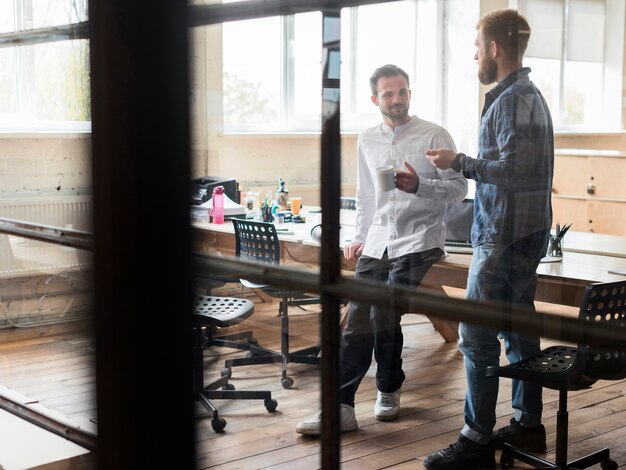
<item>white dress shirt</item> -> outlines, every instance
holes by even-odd
[[[447,203],[462,201],[467,193],[467,182],[460,172],[436,169],[425,157],[425,150],[435,148],[456,148],[448,132],[438,125],[412,116],[411,121],[394,129],[382,123],[361,133],[358,139],[358,151],[356,205],[357,211],[355,241],[364,242],[363,254],[380,260],[387,249],[389,259],[438,247],[443,250],[445,237],[443,222]],[[417,172],[419,179],[417,193],[411,194],[396,189],[385,192],[380,191],[376,175],[376,167],[390,164],[397,170],[408,171],[403,162],[408,162]]]

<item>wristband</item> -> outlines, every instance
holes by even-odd
[[[455,171],[460,172],[462,169],[462,161],[466,156],[466,155],[462,153],[458,153],[455,158],[452,162],[451,164],[451,168]]]

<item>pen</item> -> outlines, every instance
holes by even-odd
[[[559,236],[560,232],[560,224],[561,223],[557,222],[556,227],[556,232],[555,232],[557,237]]]
[[[572,225],[572,223],[570,223],[562,228],[557,234],[557,238],[562,238],[567,232]]]

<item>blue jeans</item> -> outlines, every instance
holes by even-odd
[[[402,312],[395,312],[391,298],[388,306],[379,306],[355,302],[351,303],[344,329],[342,333],[340,349],[340,397],[341,403],[353,406],[357,389],[371,364],[373,351],[377,364],[376,380],[378,391],[392,393],[400,388],[405,378],[402,368],[402,358],[403,336],[400,324]],[[414,253],[393,259],[388,259],[386,251],[381,260],[361,255],[356,266],[355,277],[379,282],[385,285],[391,284],[417,287],[420,283],[428,270],[443,254],[442,249],[436,248],[419,253]]]
[[[490,441],[496,420],[495,410],[497,401],[499,382],[497,377],[486,377],[485,370],[488,366],[498,365],[501,347],[499,338],[504,340],[506,356],[510,362],[518,361],[540,352],[540,340],[538,336],[525,336],[509,331],[500,331],[482,326],[461,322],[459,326],[459,349],[463,353],[466,372],[467,386],[465,406],[465,425],[460,433],[478,444],[484,444]],[[466,298],[470,300],[483,301],[496,301],[502,305],[503,312],[509,312],[511,307],[520,306],[534,308],[534,299],[537,282],[536,270],[540,260],[509,247],[492,244],[484,244],[475,248],[468,276]],[[527,426],[532,427],[540,424],[542,408],[541,386],[518,380],[512,380],[512,405],[515,411],[515,419]]]

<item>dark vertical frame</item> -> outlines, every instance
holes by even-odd
[[[90,0],[91,51],[94,238],[97,403],[98,411],[98,469],[186,468],[195,468],[191,351],[191,238],[189,218],[189,169],[188,55],[187,3],[176,0],[145,1],[111,0]]]
[[[323,30],[322,34],[323,48],[321,164],[321,196],[322,218],[321,263],[320,276],[322,309],[321,332],[322,354],[322,384],[321,388],[322,400],[321,469],[334,469],[340,467],[339,384],[339,297],[327,291],[326,287],[333,284],[340,277],[339,226],[339,211],[341,155],[340,118],[340,82],[339,78],[340,56],[340,8],[323,10]]]

